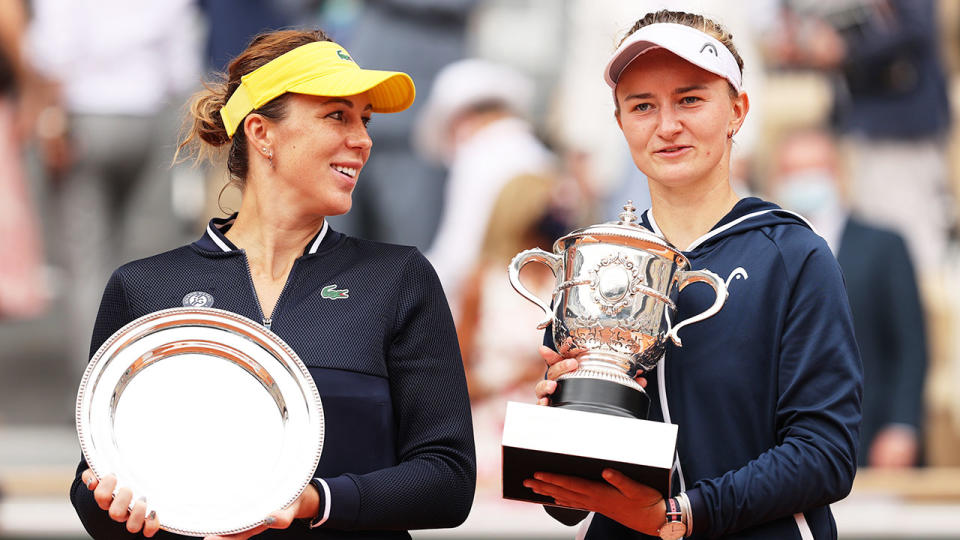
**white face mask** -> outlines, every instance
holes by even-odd
[[[836,208],[839,204],[839,193],[833,175],[827,169],[810,169],[790,174],[782,178],[776,194],[777,198],[785,209],[792,210],[804,215],[818,213]]]

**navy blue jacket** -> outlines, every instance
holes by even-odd
[[[932,0],[891,0],[884,2],[867,3],[863,20],[842,32],[847,51],[840,78],[835,79],[834,123],[840,131],[873,138],[903,140],[943,135],[949,128],[951,120],[946,76],[941,64],[936,3]]]
[[[286,341],[308,367],[322,398],[326,423],[324,447],[315,477],[324,479],[331,490],[329,521],[313,530],[298,520],[289,530],[269,530],[262,537],[363,538],[411,538],[405,529],[453,527],[465,520],[472,503],[475,484],[475,461],[471,417],[466,384],[454,326],[440,283],[428,261],[414,248],[364,241],[326,229],[307,245],[304,254],[296,260],[269,322],[272,331]],[[93,335],[91,356],[111,334],[127,323],[149,313],[182,305],[190,292],[205,292],[214,298],[212,306],[267,323],[255,295],[246,256],[223,235],[231,220],[213,220],[202,238],[191,245],[124,265],[114,272],[106,288]],[[95,538],[134,538],[97,506],[91,492],[79,480],[86,463],[81,461],[70,497],[87,531]],[[324,299],[321,290],[329,285],[348,290],[349,299]],[[177,538],[163,530],[156,538]]]
[[[827,244],[800,218],[758,198],[743,199],[707,234],[685,251],[693,269],[710,269],[729,283],[729,296],[719,314],[680,330],[683,348],[668,343],[664,359],[647,378],[651,404],[650,418],[678,424],[678,462],[673,484],[674,493],[685,491],[692,505],[693,525],[692,538],[783,539],[836,539],[837,529],[828,505],[848,495],[855,473],[863,375],[841,271]],[[715,300],[712,287],[695,282],[679,293],[677,321],[704,311]],[[648,538],[603,516],[594,515],[586,538],[604,539]],[[648,210],[643,216],[643,225],[660,234]]]
[[[863,422],[861,428],[859,465],[866,465],[869,448],[878,432],[893,425],[900,425],[915,429],[922,441],[923,417],[923,388],[927,369],[927,351],[924,316],[915,273],[903,238],[894,232],[875,227],[850,217],[845,225],[837,253],[837,258],[845,275],[859,348],[864,367]]]

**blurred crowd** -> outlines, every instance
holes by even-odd
[[[54,311],[66,312],[60,368],[80,379],[101,291],[113,267],[194,240],[209,218],[238,208],[238,194],[225,189],[228,173],[174,161],[180,117],[187,97],[262,29],[320,26],[368,68],[388,67],[410,73],[419,89],[416,104],[404,113],[374,117],[369,129],[377,150],[362,172],[350,214],[330,219],[335,229],[361,237],[418,246],[436,266],[456,321],[473,404],[478,454],[479,496],[498,497],[501,424],[507,400],[533,401],[532,383],[543,376],[537,310],[509,287],[505,268],[516,253],[536,246],[547,250],[566,231],[614,218],[628,199],[641,209],[650,203],[644,176],[634,166],[613,117],[613,102],[600,73],[620,37],[642,13],[665,7],[696,11],[727,24],[740,46],[751,113],[735,140],[734,171],[741,195],[767,198],[806,217],[831,246],[844,271],[866,374],[860,465],[873,467],[958,466],[960,434],[960,260],[956,198],[960,182],[953,115],[960,92],[960,4],[943,0],[757,0],[752,2],[621,0],[162,0],[131,3],[123,0],[6,0],[0,3],[0,305],[0,325],[42,320]],[[521,277],[530,289],[549,297],[555,279],[545,268],[527,267]],[[32,362],[6,344],[2,362]]]

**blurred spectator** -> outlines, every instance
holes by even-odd
[[[478,471],[478,496],[499,499],[500,441],[507,400],[529,401],[529,384],[543,376],[543,364],[537,353],[541,332],[535,329],[540,315],[510,286],[506,273],[507,265],[518,252],[535,247],[548,249],[556,233],[551,215],[555,191],[554,158],[537,137],[526,118],[534,95],[533,80],[510,67],[483,60],[469,59],[450,64],[439,73],[413,131],[418,149],[426,156],[449,167],[444,207],[436,239],[427,255],[439,275],[456,321],[473,405]],[[532,264],[522,275],[529,289],[549,298],[554,280],[548,269]]]
[[[468,59],[448,65],[439,73],[416,125],[415,140],[423,154],[448,165],[449,172],[440,225],[434,242],[426,254],[438,273],[454,314],[461,308],[463,281],[475,266],[484,235],[489,226],[491,213],[503,187],[520,175],[550,173],[554,164],[554,157],[535,136],[531,126],[523,117],[533,93],[532,82],[522,74],[505,66],[477,59]]]
[[[89,358],[89,341],[100,296],[111,271],[124,262],[176,246],[184,239],[171,205],[170,162],[176,142],[176,114],[169,113],[198,80],[201,60],[197,13],[191,0],[160,0],[132,3],[124,0],[34,0],[30,34],[30,53],[41,72],[63,84],[61,124],[46,136],[60,139],[66,152],[50,169],[59,214],[56,221],[67,278],[64,286],[71,322],[67,333],[71,364],[80,371]]]
[[[902,238],[895,233],[868,225],[853,216],[841,195],[841,169],[835,142],[827,132],[810,129],[789,134],[775,151],[775,176],[771,184],[772,194],[785,208],[799,212],[810,220],[835,253],[844,273],[864,370],[863,420],[861,425],[859,459],[860,465],[890,468],[914,466],[920,464],[924,408],[923,392],[927,365],[927,349],[924,320],[913,266]]]
[[[410,74],[419,89],[417,99],[409,109],[397,114],[376,116],[371,123],[369,131],[377,149],[366,164],[353,196],[353,211],[330,220],[333,227],[348,234],[375,240],[412,245],[425,250],[435,235],[443,196],[443,172],[425,161],[411,148],[410,135],[414,119],[429,96],[428,90],[438,71],[444,66],[465,56],[465,41],[468,21],[477,0],[367,0],[350,31],[350,43],[343,43],[361,64],[372,67],[387,66]]]
[[[199,0],[199,5],[207,20],[206,65],[211,69],[220,72],[226,72],[228,61],[242,52],[253,37],[262,32],[294,26],[298,23],[305,22],[306,14],[317,0]]]
[[[519,175],[502,187],[492,207],[483,240],[470,255],[476,259],[473,267],[466,270],[462,290],[463,296],[460,310],[454,314],[471,398],[477,454],[477,497],[500,498],[502,428],[508,400],[529,402],[529,386],[543,377],[544,365],[536,350],[543,333],[536,328],[542,314],[513,289],[506,277],[506,269],[512,258],[521,251],[537,247],[551,251],[552,233],[542,229],[549,210],[554,180],[548,176]],[[550,298],[555,281],[551,271],[542,265],[533,264],[523,268],[522,279],[528,289],[542,298]]]
[[[22,0],[8,0],[0,4],[0,162],[4,163],[0,171],[0,238],[5,239],[0,246],[0,318],[32,317],[40,314],[46,305],[47,289],[43,279],[40,232],[33,202],[30,196],[23,168],[22,146],[35,113],[40,107],[37,100],[45,87],[41,79],[26,62],[22,53],[22,43],[26,28],[26,9]]]
[[[774,62],[786,67],[802,67],[822,70],[833,75],[834,97],[833,122],[847,136],[852,156],[852,205],[864,218],[893,228],[904,236],[922,275],[942,265],[953,217],[953,199],[947,180],[945,135],[950,123],[946,81],[939,54],[936,3],[932,0],[847,0],[836,2],[815,2],[807,0],[782,0],[782,18],[769,34],[769,54]]]

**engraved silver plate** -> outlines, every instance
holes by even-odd
[[[78,392],[76,415],[77,429],[83,454],[98,478],[112,473],[134,493],[133,501],[145,496],[149,510],[155,510],[162,528],[175,533],[197,536],[237,533],[260,525],[269,513],[286,507],[301,494],[317,468],[324,439],[324,420],[320,397],[309,371],[290,347],[272,332],[244,317],[218,309],[185,307],[164,310],[139,318],[120,329],[101,346],[86,369]]]

